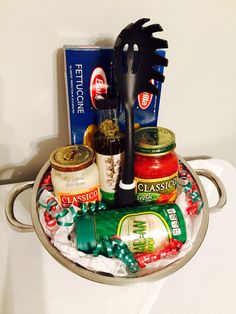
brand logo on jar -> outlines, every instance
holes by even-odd
[[[140,108],[144,110],[148,108],[152,100],[153,96],[154,95],[146,92],[143,92],[138,95],[138,101]],[[151,80],[151,83],[154,84],[154,80]]]
[[[77,203],[90,202],[99,201],[100,199],[100,195],[98,186],[96,186],[88,190],[84,191],[80,193],[59,193],[60,200],[63,207],[68,207],[66,206],[72,204]]]
[[[169,177],[168,179],[164,180],[160,180],[157,182],[156,183],[153,179],[153,182],[149,182],[152,180],[146,182],[145,180],[137,182],[137,187],[136,185],[137,193],[155,193],[159,192],[164,193],[171,193],[176,188],[177,184],[177,180],[176,176],[174,177]]]
[[[105,94],[107,94],[107,81],[106,76],[104,70],[100,67],[98,67],[93,70],[90,81],[90,96],[92,103],[92,104],[96,109],[95,102],[95,98],[100,95]]]

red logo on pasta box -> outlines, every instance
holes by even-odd
[[[69,193],[62,192],[64,193],[58,193],[58,196],[63,207],[67,207],[71,205],[72,204],[78,204],[87,202],[91,202],[100,201],[100,191],[98,186],[95,186],[87,190],[85,190],[79,193]]]
[[[90,95],[93,107],[96,108],[95,103],[95,97],[102,94],[107,94],[107,90],[108,88],[106,75],[104,71],[101,67],[98,67],[93,70],[90,81]]]
[[[153,95],[149,93],[145,92],[144,92],[140,94],[139,94],[138,98],[138,102],[141,109],[145,109],[144,110],[148,108],[150,104],[153,97]]]
[[[146,109],[150,106],[153,96],[154,95],[146,92],[143,92],[138,95],[138,103],[141,109],[145,110]],[[154,80],[151,80],[152,84],[154,84]]]

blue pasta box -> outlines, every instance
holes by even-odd
[[[112,78],[112,62],[113,48],[103,48],[92,46],[64,46],[65,77],[67,96],[68,120],[70,139],[70,144],[84,144],[92,146],[93,136],[99,121],[99,112],[96,108],[95,103],[95,97],[101,94],[111,93],[115,87]],[[153,81],[158,90],[158,95],[153,95],[145,92],[140,94],[135,101],[134,110],[134,117],[135,127],[146,126],[156,126],[158,121],[158,116],[161,93],[161,83]],[[124,108],[121,103],[119,111],[119,118],[121,130],[124,130]],[[159,65],[158,71],[163,74],[163,67]],[[163,56],[165,56],[165,51],[157,51]]]
[[[100,94],[106,94],[108,91],[108,87],[111,86],[111,72],[112,48],[102,48],[91,46],[64,46],[65,76],[67,95],[67,101],[69,124],[70,140],[70,144],[86,144],[91,146],[92,137],[98,123],[99,113],[95,106],[95,97]]]

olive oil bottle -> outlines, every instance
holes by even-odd
[[[95,104],[100,111],[100,121],[97,130],[94,135],[94,147],[96,154],[96,162],[99,170],[100,188],[102,196],[102,201],[112,208],[114,204],[115,193],[118,187],[119,183],[122,173],[124,154],[124,147],[125,139],[124,134],[120,132],[118,121],[118,109],[116,104],[107,99],[103,101],[99,101]]]

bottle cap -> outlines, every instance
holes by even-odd
[[[96,247],[97,243],[95,235],[94,217],[92,215],[86,214],[88,215],[83,215],[76,218],[76,238],[77,246],[78,250],[82,251],[86,253],[92,253],[92,252]]]

